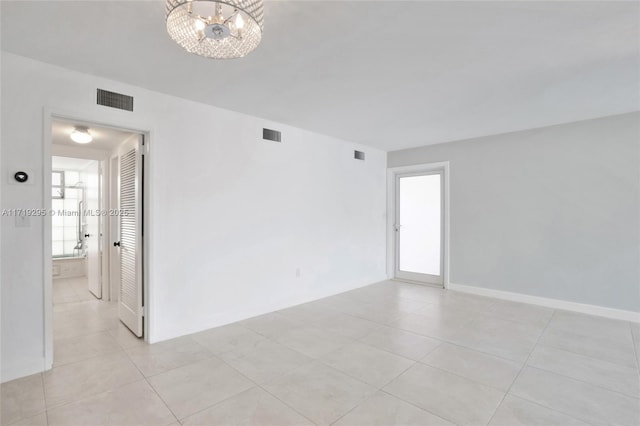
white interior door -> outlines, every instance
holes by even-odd
[[[118,223],[119,240],[114,242],[118,254],[119,264],[119,291],[118,298],[120,319],[136,336],[141,337],[143,333],[143,314],[142,259],[142,213],[141,208],[142,162],[140,146],[141,137],[128,140],[120,149],[118,155]]]
[[[397,278],[426,283],[443,285],[443,186],[443,179],[444,173],[440,171],[400,174],[396,176],[395,249],[395,274]]]
[[[85,245],[87,256],[87,281],[89,290],[96,298],[102,298],[102,283],[100,245],[100,218],[97,213],[100,208],[100,170],[98,161],[93,161],[81,172],[82,180],[85,185],[85,203],[83,207],[85,211],[82,217],[84,220],[82,233],[83,243]]]

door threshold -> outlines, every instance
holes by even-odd
[[[432,283],[417,281],[408,279],[398,278],[392,278],[391,281],[401,282],[405,283],[418,285],[436,288],[439,289],[444,289],[444,285]]]

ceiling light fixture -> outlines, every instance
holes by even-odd
[[[223,59],[244,57],[258,46],[262,39],[263,21],[263,0],[226,0],[222,1],[204,0],[166,0],[166,22],[167,30],[172,39],[187,51],[207,58]]]
[[[89,132],[89,128],[82,126],[78,126],[70,133],[70,138],[75,142],[81,144],[85,144],[91,142],[93,139],[92,135]]]

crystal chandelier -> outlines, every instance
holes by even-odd
[[[226,0],[222,1],[204,0],[166,0],[166,20],[167,30],[172,39],[189,52],[206,57],[219,59],[244,57],[256,48],[261,41],[263,26],[263,0]]]

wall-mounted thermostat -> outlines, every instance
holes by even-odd
[[[33,185],[38,180],[36,175],[38,174],[34,170],[21,168],[22,169],[15,169],[8,171],[7,180],[9,184],[22,185]]]
[[[29,178],[29,176],[27,172],[22,171],[18,171],[14,173],[14,178],[17,182],[22,183],[27,182],[27,181]]]

